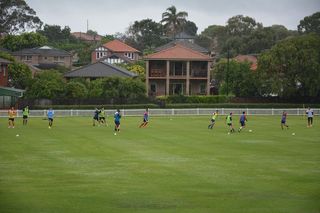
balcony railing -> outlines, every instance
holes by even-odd
[[[166,73],[165,70],[159,69],[153,69],[150,71],[150,75],[148,76],[153,77],[166,77]]]

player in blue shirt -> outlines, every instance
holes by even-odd
[[[286,126],[288,130],[289,127],[286,123],[287,115],[288,114],[284,111],[281,118],[281,127],[283,131],[285,125],[285,128]]]
[[[245,124],[247,120],[245,111],[243,111],[241,117],[240,115],[240,119],[239,122],[240,120],[240,125],[241,125],[238,131],[239,132],[241,132],[242,129],[246,127],[244,126],[247,124]]]
[[[148,125],[149,118],[148,109],[146,109],[145,113],[144,111],[143,121],[141,125],[140,124],[139,128],[144,127],[146,127],[147,123]]]
[[[95,126],[95,122],[97,121],[100,127],[99,115],[100,111],[96,108],[95,109],[93,119],[93,126]]]
[[[49,130],[51,128],[53,124],[54,111],[51,107],[47,112],[47,117],[49,121],[49,128],[48,126]]]
[[[116,132],[120,132],[120,122],[121,116],[120,111],[118,108],[114,115],[114,119],[115,127],[114,131],[115,131],[114,133],[116,136]]]

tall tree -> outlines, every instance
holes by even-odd
[[[184,11],[177,12],[177,10],[175,6],[172,6],[168,8],[167,7],[166,12],[162,13],[162,18],[161,23],[164,24],[165,30],[166,28],[167,35],[173,36],[182,30],[184,25],[186,24],[186,18],[188,17],[188,13]]]
[[[25,1],[26,0],[1,0],[0,3],[0,33],[5,33],[9,34],[19,32],[26,31],[24,30],[29,29],[40,28],[42,24],[41,20],[36,16],[36,12],[31,8],[28,5]]]
[[[277,94],[281,97],[315,97],[320,95],[320,87],[319,83],[320,79],[320,36],[316,34],[309,34],[302,36],[296,37],[282,41],[277,44],[270,50],[261,55],[258,60],[258,69],[264,82],[265,93],[268,94],[272,93]]]
[[[301,33],[307,33],[314,32],[320,34],[320,12],[317,12],[313,14],[314,15],[304,17],[304,19],[300,21],[300,24],[298,26],[298,31]]]
[[[192,36],[196,36],[198,28],[194,22],[190,21],[186,21],[185,25],[183,27],[183,31],[187,34],[191,35]]]
[[[49,43],[58,42],[67,42],[71,40],[74,41],[75,39],[71,34],[71,29],[67,26],[63,27],[65,28],[61,28],[61,26],[57,25],[51,25],[45,24],[43,28],[43,29],[36,31],[47,38]]]
[[[149,49],[162,45],[164,42],[162,38],[163,32],[163,27],[161,24],[154,21],[150,19],[144,19],[140,21],[135,21],[129,28],[127,34],[127,42],[129,39],[129,43],[135,47],[140,50]]]

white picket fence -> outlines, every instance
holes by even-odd
[[[304,115],[307,109],[301,108],[279,109],[266,109],[236,108],[194,108],[192,109],[149,109],[149,116],[191,116],[210,115],[214,111],[218,110],[220,115],[225,115],[231,112],[235,115],[240,115],[244,110],[247,115],[281,115],[285,110],[288,115]],[[55,117],[68,117],[72,116],[85,117],[93,116],[95,110],[82,110],[72,109],[70,110],[55,110]],[[120,109],[122,116],[140,116],[144,114],[145,109]],[[46,117],[47,110],[30,110],[30,117]],[[0,117],[8,117],[8,110],[0,110]],[[111,110],[105,110],[107,116],[114,115],[115,109]],[[315,115],[320,115],[320,109],[313,109]],[[22,117],[22,110],[17,110],[17,117]]]

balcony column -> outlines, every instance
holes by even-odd
[[[187,61],[187,65],[186,76],[186,95],[188,95],[189,97],[190,93],[190,61]]]
[[[210,80],[210,74],[211,64],[208,60],[207,65],[207,95],[210,95],[210,82],[211,78]]]
[[[170,94],[169,89],[169,85],[170,81],[169,79],[170,75],[169,77],[170,71],[170,62],[168,59],[166,62],[166,88],[165,95],[168,96]]]
[[[146,82],[145,80],[146,84],[146,95],[149,96],[149,60],[147,60],[146,63],[146,72],[145,77],[146,75]]]

